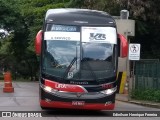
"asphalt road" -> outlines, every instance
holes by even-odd
[[[38,82],[28,82],[24,83],[20,82],[13,83],[14,89],[14,93],[3,93],[3,84],[4,83],[0,82],[0,111],[16,111],[20,112],[33,111],[41,112],[42,111],[39,105],[39,93]],[[57,110],[53,111],[49,110],[46,111],[46,110],[41,113],[44,115],[49,117],[47,117],[37,118],[39,120],[43,119],[46,120],[92,120],[104,120],[108,119],[119,120],[125,120],[123,119],[129,120],[127,119],[133,120],[131,119],[135,120],[135,118],[133,117],[108,117],[113,115],[114,114],[108,111],[87,111],[81,110],[83,111],[69,110]],[[117,101],[116,102],[116,107],[114,111],[112,112],[118,113],[122,111],[136,111],[139,113],[138,111],[157,111],[158,114],[160,114],[160,109],[147,107],[142,106],[134,104]],[[159,120],[160,118],[160,117],[136,117],[137,120]],[[16,118],[18,117],[12,118],[4,118],[0,117],[0,120],[3,119],[10,120],[8,119],[14,120],[23,119],[21,118]],[[22,118],[25,119],[31,119],[35,120],[36,118]]]

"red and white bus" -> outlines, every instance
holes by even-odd
[[[128,47],[127,40],[121,35],[117,33],[116,25],[115,21],[108,13],[101,11],[85,9],[51,9],[46,12],[43,27],[43,29],[38,32],[36,37],[35,44],[35,48],[36,54],[40,56],[40,75],[39,81],[40,85],[40,105],[42,109],[47,108],[59,108],[76,109],[99,110],[113,110],[115,105],[115,97],[117,86],[116,80],[118,61],[118,57],[126,57],[127,55]]]

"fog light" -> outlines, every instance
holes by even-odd
[[[51,100],[46,98],[45,101],[49,103],[50,101],[51,103]]]

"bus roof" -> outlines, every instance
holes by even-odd
[[[57,9],[49,9],[46,14],[45,18],[45,22],[47,23],[62,24],[79,25],[99,25],[103,26],[104,25],[111,26],[115,27],[116,25],[116,24],[113,18],[107,13],[102,11],[86,9],[67,8],[61,8]]]

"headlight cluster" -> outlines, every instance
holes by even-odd
[[[117,87],[114,87],[114,88],[103,90],[105,91],[101,91],[101,93],[108,95],[110,95],[114,93],[115,91],[116,93]]]
[[[43,86],[43,88],[46,92],[55,93],[57,92],[57,90],[52,88],[48,86]]]
[[[116,92],[117,88],[118,87],[115,87],[113,88],[107,89],[100,92],[100,93],[108,95],[114,94],[112,93]],[[57,90],[52,88],[48,86],[44,86],[42,87],[46,92],[55,93],[59,90]]]

